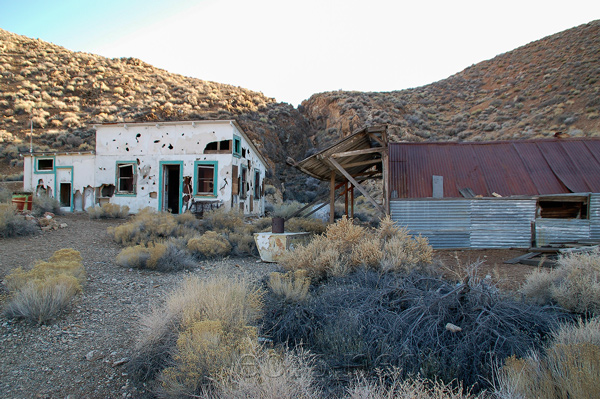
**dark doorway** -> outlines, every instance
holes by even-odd
[[[180,165],[164,165],[164,197],[165,195],[164,204],[164,209],[169,210],[174,214],[179,214],[180,210],[179,208],[181,192],[180,169]]]
[[[71,207],[71,183],[60,183],[60,206],[63,207]]]

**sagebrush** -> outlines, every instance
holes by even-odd
[[[5,309],[5,314],[9,317],[23,318],[41,324],[57,315],[70,301],[73,296],[81,291],[85,276],[85,271],[82,264],[82,259],[79,252],[72,249],[62,249],[57,251],[46,262],[40,261],[36,263],[32,269],[26,271],[21,268],[14,269],[5,279],[7,287],[11,294],[9,301]]]
[[[86,210],[87,213],[90,219],[105,219],[126,218],[129,214],[129,207],[126,205],[121,206],[121,205],[109,203],[104,203],[104,204],[91,207]]]
[[[24,215],[18,214],[15,206],[10,203],[0,203],[0,237],[5,238],[17,236],[25,236],[35,234],[40,231],[39,227],[34,220],[28,220]]]

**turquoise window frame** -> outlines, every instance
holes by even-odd
[[[164,174],[163,167],[166,165],[180,165],[180,175],[179,180],[180,178],[179,191],[179,207],[180,213],[182,212],[183,200],[183,161],[159,161],[159,183],[158,207],[157,207],[159,211],[162,211],[163,198],[163,172]]]
[[[59,169],[68,169],[72,172],[70,174],[71,178],[70,185],[71,183],[70,202],[70,212],[73,212],[74,208],[74,202],[73,204],[74,197],[73,193],[74,189],[74,170],[73,166],[54,166],[54,172],[52,173],[55,173],[54,180],[54,193],[55,199],[58,199],[60,202],[60,198],[55,198],[58,196],[56,195],[60,195],[57,188],[58,188],[58,179],[56,175],[56,171]]]
[[[218,169],[218,161],[194,161],[194,183],[193,187],[194,197],[213,198],[217,198]],[[213,182],[213,191],[212,195],[203,193],[198,193],[198,165],[212,165],[214,169]]]
[[[56,164],[56,157],[54,156],[37,156],[35,157],[34,158],[34,170],[36,174],[54,174],[57,167]],[[40,160],[44,160],[46,159],[52,159],[53,163],[53,167],[52,170],[39,170],[38,167],[38,161]]]
[[[137,161],[116,161],[115,166],[115,191],[114,195],[121,197],[137,197]],[[133,193],[125,192],[119,192],[119,165],[133,165]]]
[[[241,158],[242,146],[242,144],[241,137],[234,135],[233,136],[233,149],[232,147],[233,156],[237,158]]]

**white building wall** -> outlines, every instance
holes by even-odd
[[[51,195],[58,197],[57,188],[63,180],[73,178],[73,210],[81,210],[90,206],[90,202],[99,203],[109,202],[130,207],[130,211],[134,213],[146,207],[165,210],[168,206],[168,190],[164,190],[168,177],[167,169],[173,169],[171,176],[179,172],[179,212],[185,211],[195,202],[218,204],[226,209],[241,209],[246,214],[264,214],[264,199],[255,197],[255,172],[260,174],[260,193],[264,184],[266,165],[257,153],[255,148],[233,121],[199,121],[195,122],[172,122],[121,124],[98,126],[96,136],[96,155],[47,155],[54,160],[56,169],[52,171],[37,171],[31,157],[24,157],[25,190],[36,191],[38,183],[48,188]],[[198,164],[215,166],[214,195],[198,195],[196,191],[197,179],[197,168]],[[118,165],[132,165],[135,171],[135,187],[133,192],[119,192]],[[247,170],[247,195],[245,199],[232,194],[232,187],[239,176],[232,176],[233,165],[238,166],[238,175],[244,166]],[[229,141],[229,151],[216,151],[211,148],[207,150],[207,146]],[[233,144],[239,139],[239,154],[233,152]]]

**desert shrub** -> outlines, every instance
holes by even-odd
[[[363,374],[358,374],[347,389],[348,399],[457,399],[470,399],[485,398],[484,394],[476,395],[472,394],[469,390],[464,388],[462,384],[446,384],[438,380],[429,380],[419,376],[407,378],[403,378],[401,371],[393,368],[392,370],[380,372],[374,379]]]
[[[7,203],[11,201],[12,197],[12,193],[8,190],[4,188],[0,187],[0,203]]]
[[[236,232],[232,232],[227,235],[227,238],[232,248],[232,253],[237,256],[253,255],[257,255],[258,253],[253,234],[251,233]]]
[[[192,278],[184,281],[180,287],[170,293],[163,307],[156,309],[150,314],[142,319],[142,331],[129,366],[130,371],[137,381],[148,381],[156,379],[161,381],[159,389],[163,395],[168,397],[186,394],[195,394],[205,386],[216,373],[232,366],[239,358],[240,354],[256,344],[256,329],[252,326],[257,320],[261,313],[263,293],[246,279],[215,275],[206,279]]]
[[[281,217],[285,219],[289,219],[293,215],[305,206],[305,205],[296,201],[285,201],[284,203],[278,204],[273,205],[273,211],[271,212],[272,216]]]
[[[71,249],[62,249],[57,251],[45,262],[37,262],[31,270],[25,271],[20,268],[14,269],[5,279],[7,287],[12,294],[5,309],[5,314],[9,317],[23,318],[41,324],[57,315],[70,301],[73,296],[81,290],[81,285],[85,278],[85,272],[79,252]]]
[[[109,227],[107,231],[117,243],[124,245],[136,245],[140,244],[145,245],[149,243],[158,242],[174,237],[194,236],[198,232],[192,227],[190,227],[190,222],[187,216],[179,218],[167,212],[157,212],[149,208],[145,208],[136,215],[128,222],[116,227]]]
[[[256,346],[253,351],[248,353],[232,367],[218,374],[216,392],[210,397],[218,398],[239,399],[252,398],[275,399],[309,399],[321,397],[321,391],[316,382],[316,358],[305,350],[292,351],[286,348],[279,348],[275,350]]]
[[[191,268],[194,264],[189,254],[184,250],[179,248],[175,241],[166,241],[168,242],[150,243],[146,246],[142,245],[138,245],[124,248],[119,254],[116,259],[116,263],[120,266],[124,267],[156,270],[164,272],[171,272]]]
[[[524,295],[534,301],[540,303],[545,303],[552,301],[572,312],[595,315],[600,314],[600,251],[596,250],[586,253],[576,253],[559,256],[558,267],[551,271],[538,270],[531,274],[527,279],[522,289]]]
[[[325,233],[321,235],[313,237],[307,245],[300,246],[284,255],[281,262],[284,267],[290,270],[304,269],[308,271],[309,275],[318,279],[330,276],[339,276],[356,270],[360,267],[364,266],[385,271],[394,271],[408,273],[414,271],[430,271],[433,255],[433,249],[429,246],[426,238],[409,236],[405,229],[396,228],[388,217],[380,222],[380,228],[375,230],[359,226],[345,216],[334,224],[327,226]]]
[[[201,258],[209,258],[222,257],[231,254],[231,245],[225,236],[214,231],[208,231],[200,236],[190,239],[187,244],[187,248],[194,256]]]
[[[492,358],[503,359],[512,355],[525,356],[531,348],[538,348],[564,314],[554,307],[543,307],[518,301],[504,295],[496,288],[478,280],[467,280],[457,285],[437,277],[420,274],[403,275],[361,269],[341,277],[331,277],[324,283],[314,289],[306,300],[282,305],[280,296],[270,291],[265,301],[265,329],[276,343],[302,343],[332,367],[362,368],[368,371],[383,367],[394,366],[403,370],[404,376],[419,372],[427,378],[440,378],[447,382],[457,379],[467,386],[476,384],[476,389],[485,388],[490,377]],[[448,326],[448,322],[458,326],[460,331]]]
[[[285,221],[285,227],[286,231],[293,232],[309,232],[317,234],[323,234],[326,230],[327,226],[322,220],[314,218],[309,218],[296,217]]]
[[[229,211],[225,211],[224,208],[218,208],[205,213],[203,219],[204,226],[206,230],[210,230],[218,232],[225,232],[234,231],[244,224],[243,214],[239,211],[233,209]]]
[[[52,197],[45,195],[38,196],[34,196],[33,199],[32,210],[32,214],[36,216],[43,216],[47,212],[49,212],[57,215],[61,213],[60,208],[60,204],[58,200]]]
[[[520,359],[515,356],[508,358],[498,374],[496,390],[499,398],[510,398],[517,397],[526,399],[549,398],[570,398],[579,399],[596,397],[600,389],[600,348],[599,344],[600,333],[598,319],[593,319],[587,322],[581,321],[576,324],[566,324],[553,334],[553,339],[542,352],[533,352],[528,356]]]
[[[305,270],[298,270],[285,273],[274,272],[270,274],[268,284],[269,287],[275,295],[280,297],[287,302],[295,302],[305,300],[308,294],[308,291],[310,287],[310,278],[308,278]]]
[[[24,216],[17,213],[15,206],[10,203],[0,203],[0,237],[5,238],[16,236],[23,236],[35,234],[40,231],[35,221],[29,220]]]
[[[86,210],[90,219],[126,218],[129,214],[129,207],[125,205],[121,206],[117,204],[106,203],[92,207],[91,207]]]

